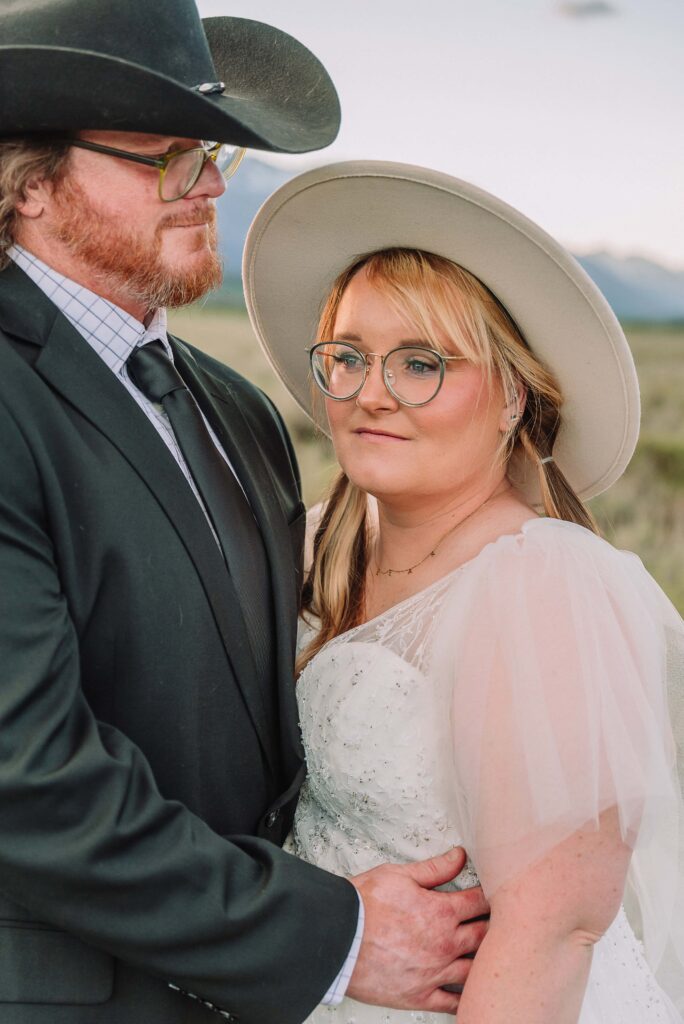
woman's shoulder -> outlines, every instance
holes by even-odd
[[[528,567],[532,569],[553,569],[555,562],[563,561],[568,569],[572,563],[581,571],[591,568],[596,571],[618,567],[647,574],[639,557],[632,552],[617,548],[600,536],[579,524],[548,517],[535,517],[524,522],[518,531],[501,536],[483,548],[483,569],[492,565],[502,566],[509,564],[522,572]]]
[[[639,607],[660,619],[679,620],[678,614],[636,554],[618,548],[583,526],[562,520],[547,518],[531,518],[516,532],[502,535],[491,542],[452,579],[449,590],[460,595],[468,605],[481,599],[489,604],[496,594],[495,604],[508,608],[512,616],[522,603],[528,607],[535,602],[542,610],[572,604],[577,610],[584,605],[585,614],[591,614],[592,605],[609,602],[616,609],[627,603],[633,608]]]

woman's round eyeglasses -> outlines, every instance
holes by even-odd
[[[206,163],[212,160],[226,181],[232,176],[239,166],[246,152],[244,148],[222,143],[203,142],[201,146],[172,152],[154,157],[122,150],[79,139],[69,139],[69,145],[155,167],[159,170],[159,195],[163,202],[172,202],[181,198],[188,194],[198,180]]]
[[[415,407],[425,405],[437,395],[443,382],[447,361],[464,360],[465,356],[445,356],[429,347],[417,346],[400,346],[382,355],[375,353],[364,353],[348,342],[330,341],[316,344],[309,350],[310,364],[314,382],[327,397],[337,401],[346,401],[354,398],[361,392],[375,358],[380,358],[384,384],[392,396],[402,404]]]

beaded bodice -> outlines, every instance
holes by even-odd
[[[338,873],[357,873],[387,861],[410,861],[436,855],[461,842],[451,810],[454,797],[454,771],[449,753],[451,746],[450,695],[430,673],[432,627],[444,592],[455,575],[451,574],[386,613],[332,640],[304,670],[296,687],[309,772],[297,811],[294,839],[298,855]],[[477,878],[469,865],[455,883],[462,888],[477,884]],[[303,625],[300,640],[305,643],[310,630]]]

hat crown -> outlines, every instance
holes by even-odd
[[[0,0],[0,34],[3,46],[42,46],[91,51],[137,64],[191,86],[214,80],[216,76],[205,34],[194,0]]]

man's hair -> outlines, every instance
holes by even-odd
[[[4,268],[9,261],[7,250],[14,243],[18,219],[17,204],[26,198],[26,190],[30,181],[36,179],[59,183],[65,172],[69,153],[68,140],[46,141],[38,136],[34,138],[29,137],[0,139],[0,269]]]

